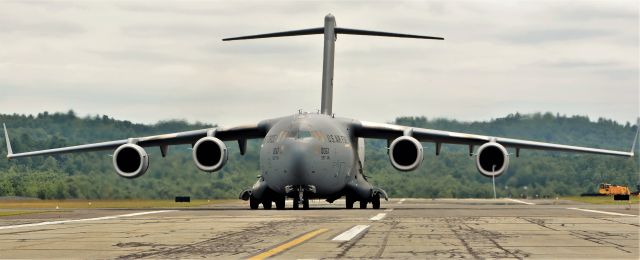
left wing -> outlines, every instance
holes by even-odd
[[[497,137],[479,135],[436,130],[403,126],[390,124],[375,123],[362,121],[354,127],[356,132],[356,137],[383,139],[391,140],[403,136],[410,136],[422,142],[431,142],[436,143],[436,152],[439,153],[439,146],[443,143],[469,145],[471,155],[473,146],[480,145],[490,142],[494,142],[504,146],[516,149],[516,155],[519,155],[519,149],[525,149],[548,150],[557,151],[587,153],[619,156],[630,157],[634,156],[634,149],[638,134],[637,132],[630,152],[617,151],[585,147],[565,145],[525,140]]]
[[[120,146],[125,144],[132,143],[142,147],[151,147],[156,146],[160,147],[164,156],[169,145],[192,144],[204,137],[213,135],[217,138],[223,141],[234,140],[238,140],[240,146],[241,153],[244,154],[244,147],[247,139],[258,138],[264,137],[270,125],[270,121],[264,121],[257,124],[240,126],[229,128],[214,128],[189,131],[167,134],[143,137],[137,137],[119,140],[65,147],[43,150],[19,153],[14,154],[11,147],[7,130],[5,125],[3,124],[8,153],[7,158],[9,159],[34,156],[60,154],[64,153],[83,152],[110,150],[114,150]]]

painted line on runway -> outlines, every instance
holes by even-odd
[[[518,203],[529,205],[535,205],[535,203],[527,202],[515,199],[507,198],[504,199],[506,200]]]
[[[390,212],[394,210],[394,208],[387,208],[389,209],[386,209],[383,211]]]
[[[15,225],[9,226],[0,226],[0,230],[9,229],[40,226],[49,225],[61,224],[70,223],[81,222],[92,221],[107,220],[119,218],[128,217],[138,216],[152,214],[162,213],[175,211],[177,210],[162,210],[158,211],[154,211],[142,212],[120,215],[110,216],[83,219],[66,220],[58,221],[52,221],[35,223]]]
[[[572,210],[576,210],[588,212],[605,214],[612,215],[624,216],[628,216],[637,217],[638,215],[625,214],[621,213],[609,212],[596,210],[592,210],[577,208],[566,208]]]
[[[405,201],[407,200],[404,198],[400,200],[397,204],[401,204]]]
[[[265,252],[249,258],[247,259],[251,260],[258,260],[265,259],[272,256],[279,254],[289,249],[323,233],[330,229],[321,228],[323,229],[318,229],[307,233],[295,238],[292,240],[280,245]]]
[[[352,239],[362,232],[369,228],[369,225],[357,225],[333,238],[332,240],[335,241],[348,241]]]
[[[369,220],[375,221],[382,220],[386,215],[386,213],[380,213],[375,216],[370,218]]]

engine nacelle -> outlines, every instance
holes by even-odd
[[[149,159],[148,155],[145,150],[141,147],[135,144],[128,143],[120,146],[116,149],[113,155],[113,164],[116,171],[119,176],[127,178],[136,178],[142,176],[147,170],[149,166]]]
[[[500,175],[506,171],[508,167],[509,161],[509,156],[507,151],[505,147],[497,143],[493,142],[489,142],[480,146],[477,151],[476,161],[476,165],[478,170],[483,176],[490,177],[496,177]]]
[[[423,160],[423,148],[420,142],[416,139],[410,136],[402,136],[395,139],[390,145],[389,150],[389,154],[390,160],[394,168],[401,171],[409,171],[414,170],[420,166]]]
[[[196,165],[200,170],[208,172],[214,172],[219,170],[226,164],[228,157],[228,151],[226,146],[220,139],[213,137],[204,137],[197,141],[193,147],[193,158]]]

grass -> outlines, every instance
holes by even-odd
[[[19,211],[11,210],[9,211],[0,211],[0,217],[9,216],[21,215],[32,214],[42,213],[53,212],[57,212],[55,211]]]
[[[148,208],[181,208],[201,206],[223,203],[227,200],[193,200],[189,203],[177,203],[172,200],[14,200],[10,201],[0,201],[0,209],[79,209],[102,208],[139,208],[143,209]]]
[[[613,205],[618,204],[636,204],[640,203],[639,197],[631,195],[629,201],[614,201],[613,196],[586,196],[584,197],[580,196],[562,197],[562,199],[570,200],[574,201],[587,203],[594,204],[609,204]]]

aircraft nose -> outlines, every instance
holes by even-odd
[[[289,160],[287,163],[287,172],[289,172],[290,180],[291,184],[308,184],[308,179],[310,172],[310,166],[311,160],[310,160],[314,153],[314,145],[308,142],[297,140],[291,140],[284,145],[285,151],[289,154],[288,158]]]

